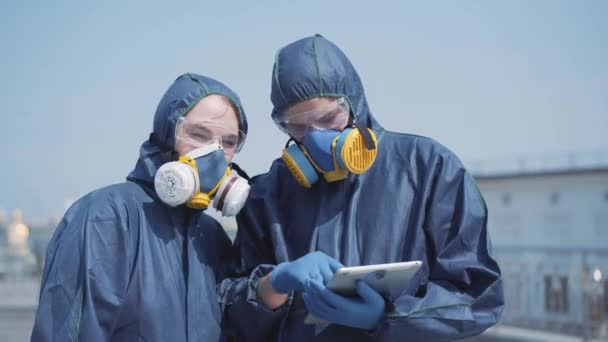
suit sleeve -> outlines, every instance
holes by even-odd
[[[99,201],[92,199],[93,195],[77,202],[62,219],[47,249],[38,307],[31,339],[33,341],[69,341],[73,340],[92,341],[106,341],[110,340],[115,328],[119,311],[127,288],[129,273],[128,237],[126,233],[127,222],[117,212],[114,205],[103,199]]]
[[[278,330],[278,326],[286,313],[288,303],[274,310],[268,308],[257,298],[257,288],[261,279],[273,270],[276,262],[272,254],[273,248],[270,240],[265,234],[265,221],[263,201],[253,199],[249,201],[237,217],[238,230],[234,245],[234,252],[237,257],[233,265],[232,277],[224,280],[218,286],[218,293],[224,314],[224,325],[231,336],[238,341],[250,341],[270,340],[272,335]]]

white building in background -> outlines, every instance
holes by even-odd
[[[590,337],[608,338],[608,152],[584,155],[569,154],[563,158],[520,160],[510,166],[506,163],[476,163],[470,169],[475,177],[487,203],[489,214],[488,226],[493,244],[493,253],[502,269],[505,281],[506,306],[501,324],[503,324]]]
[[[0,228],[0,268],[0,309],[13,308],[33,308],[37,304],[40,280],[36,275],[39,268],[37,264],[36,256],[32,252],[30,248],[30,228],[24,223],[21,211],[17,209],[13,211],[11,222],[4,222]]]
[[[7,252],[11,255],[19,257],[26,257],[32,254],[31,253],[28,243],[29,233],[29,228],[23,221],[23,215],[19,209],[15,209],[13,213],[13,220],[6,229]]]
[[[36,268],[36,261],[34,256],[29,247],[29,227],[23,221],[22,212],[18,209],[14,209],[12,217],[12,222],[5,226],[4,231],[0,232],[4,235],[4,242],[0,249],[0,279],[18,279],[31,277]]]

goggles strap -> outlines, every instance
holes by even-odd
[[[286,143],[284,148],[287,148],[291,142],[295,141],[295,139],[294,138],[290,136]]]
[[[231,162],[231,168],[240,176],[248,181],[252,180],[251,179],[251,177],[237,164],[233,162],[232,164]]]

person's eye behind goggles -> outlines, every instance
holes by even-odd
[[[218,122],[210,121],[195,121],[191,120],[186,117],[180,117],[176,125],[175,134],[175,140],[189,145],[196,148],[216,143],[220,144],[227,152],[233,151],[237,154],[241,149],[246,136],[246,133],[241,130],[236,135],[228,131],[225,126]]]
[[[340,97],[320,108],[296,113],[287,113],[287,109],[272,118],[281,131],[299,140],[310,130],[336,129],[340,130],[349,124],[355,121],[350,112],[350,107],[345,98]]]

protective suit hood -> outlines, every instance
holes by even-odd
[[[379,137],[383,129],[371,114],[364,92],[362,83],[357,72],[348,58],[335,44],[318,34],[298,40],[280,49],[276,55],[272,73],[271,90],[271,99],[273,106],[272,117],[276,116],[280,112],[297,103],[315,97],[345,97],[349,102],[353,114],[359,122],[372,129]]]

